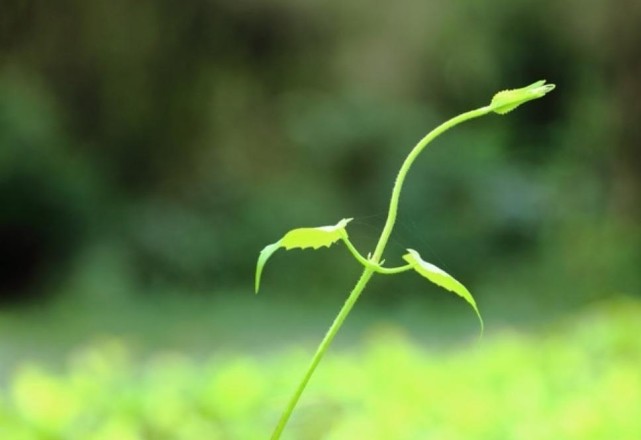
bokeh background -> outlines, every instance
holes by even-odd
[[[447,2],[407,0],[380,4],[355,0],[198,0],[183,2],[136,0],[2,0],[0,7],[0,438],[14,439],[266,439],[316,345],[359,274],[359,267],[344,248],[276,253],[267,266],[260,295],[253,295],[253,272],[259,250],[294,227],[327,225],[351,216],[350,236],[364,255],[373,248],[383,224],[394,175],[412,145],[437,124],[461,112],[487,104],[495,92],[545,79],[558,85],[554,92],[505,116],[492,115],[460,126],[437,140],[414,165],[402,195],[399,221],[385,259],[395,266],[408,246],[463,281],[475,296],[486,321],[485,339],[477,344],[477,322],[465,303],[412,274],[375,278],[355,308],[302,401],[286,437],[293,439],[636,439],[641,438],[641,341],[641,27],[641,2],[629,0]]]

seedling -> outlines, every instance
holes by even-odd
[[[352,218],[341,219],[336,225],[294,229],[288,232],[278,241],[265,247],[260,253],[256,269],[255,290],[258,293],[262,271],[267,261],[274,252],[281,248],[288,250],[296,248],[313,248],[328,247],[337,242],[342,241],[353,256],[364,268],[359,280],[349,295],[317,349],[306,372],[288,403],[272,435],[272,440],[279,439],[293,411],[313,373],[360,295],[374,274],[390,275],[412,270],[437,285],[463,298],[473,309],[479,321],[481,336],[483,332],[484,324],[476,302],[466,287],[449,274],[434,265],[423,260],[417,251],[409,248],[403,258],[407,264],[396,267],[384,267],[382,257],[386,246],[395,225],[400,197],[404,181],[411,166],[419,155],[431,141],[447,130],[463,122],[491,113],[503,115],[513,110],[525,102],[543,97],[555,88],[555,84],[547,84],[542,80],[523,88],[501,91],[495,94],[489,105],[463,113],[441,124],[430,132],[416,144],[404,161],[397,175],[392,192],[387,219],[373,253],[365,257],[356,249],[349,239],[346,227]]]

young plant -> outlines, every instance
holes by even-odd
[[[386,246],[395,225],[399,201],[404,181],[411,166],[419,155],[432,140],[447,130],[463,122],[491,113],[503,115],[513,110],[525,102],[543,97],[555,88],[555,84],[547,84],[542,80],[523,88],[501,91],[495,94],[489,105],[463,113],[441,124],[430,132],[416,144],[404,161],[397,175],[392,192],[387,219],[374,251],[365,258],[350,241],[346,228],[351,218],[342,219],[336,225],[294,229],[288,232],[278,241],[265,247],[260,253],[257,264],[254,290],[258,293],[262,271],[267,261],[273,253],[279,249],[310,248],[316,249],[342,241],[353,256],[364,268],[362,274],[343,305],[317,349],[308,368],[286,407],[272,435],[272,440],[279,439],[295,407],[312,375],[355,303],[374,274],[390,275],[412,270],[439,286],[460,296],[470,304],[478,319],[482,336],[484,324],[475,300],[466,287],[449,274],[434,265],[423,260],[417,251],[409,248],[403,258],[407,264],[396,267],[384,267],[382,257]]]

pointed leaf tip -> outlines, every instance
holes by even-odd
[[[255,278],[255,294],[259,291],[261,277],[264,266],[273,253],[277,250],[282,247],[288,250],[295,248],[305,249],[310,247],[316,249],[323,246],[328,247],[337,241],[343,238],[347,238],[346,226],[352,219],[348,218],[340,220],[336,225],[308,228],[299,228],[291,230],[285,234],[283,238],[277,242],[267,246],[260,252],[257,263]]]
[[[484,329],[483,320],[477,306],[476,302],[471,294],[465,286],[443,270],[434,265],[423,260],[418,252],[412,249],[407,249],[408,253],[402,258],[409,263],[415,271],[435,284],[458,295],[467,301],[474,310],[478,318],[480,325],[481,336]]]
[[[281,247],[281,241],[274,243],[267,246],[262,250],[259,255],[256,269],[255,280],[255,293],[257,294],[259,290],[260,285],[260,281],[263,269],[267,261],[275,251]]]

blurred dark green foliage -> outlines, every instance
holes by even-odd
[[[354,216],[353,235],[365,248],[372,243],[384,218],[385,203],[394,173],[407,150],[432,126],[459,111],[486,103],[495,91],[545,78],[558,84],[560,90],[544,102],[483,124],[472,124],[437,141],[413,171],[400,207],[401,225],[388,259],[398,258],[407,243],[420,243],[423,256],[460,275],[479,297],[527,285],[513,294],[536,292],[541,301],[580,300],[621,291],[637,293],[641,285],[638,269],[641,260],[639,142],[641,56],[638,52],[640,8],[631,0],[611,9],[604,1],[537,2],[466,4],[407,1],[368,9],[356,2],[244,1],[200,0],[187,3],[113,0],[9,1],[3,3],[0,25],[0,191],[3,249],[2,297],[7,298],[26,292],[64,291],[103,251],[121,261],[113,275],[136,292],[167,287],[223,295],[226,289],[246,286],[249,293],[255,253],[266,240],[294,226]],[[348,265],[332,266],[333,276],[315,272],[323,255],[310,255],[291,263],[291,274],[266,293],[287,295],[308,279],[318,292],[338,281],[350,284],[353,273]],[[409,279],[391,292],[383,281],[373,297],[384,298],[424,290]],[[339,295],[344,289],[331,289],[322,294]]]

